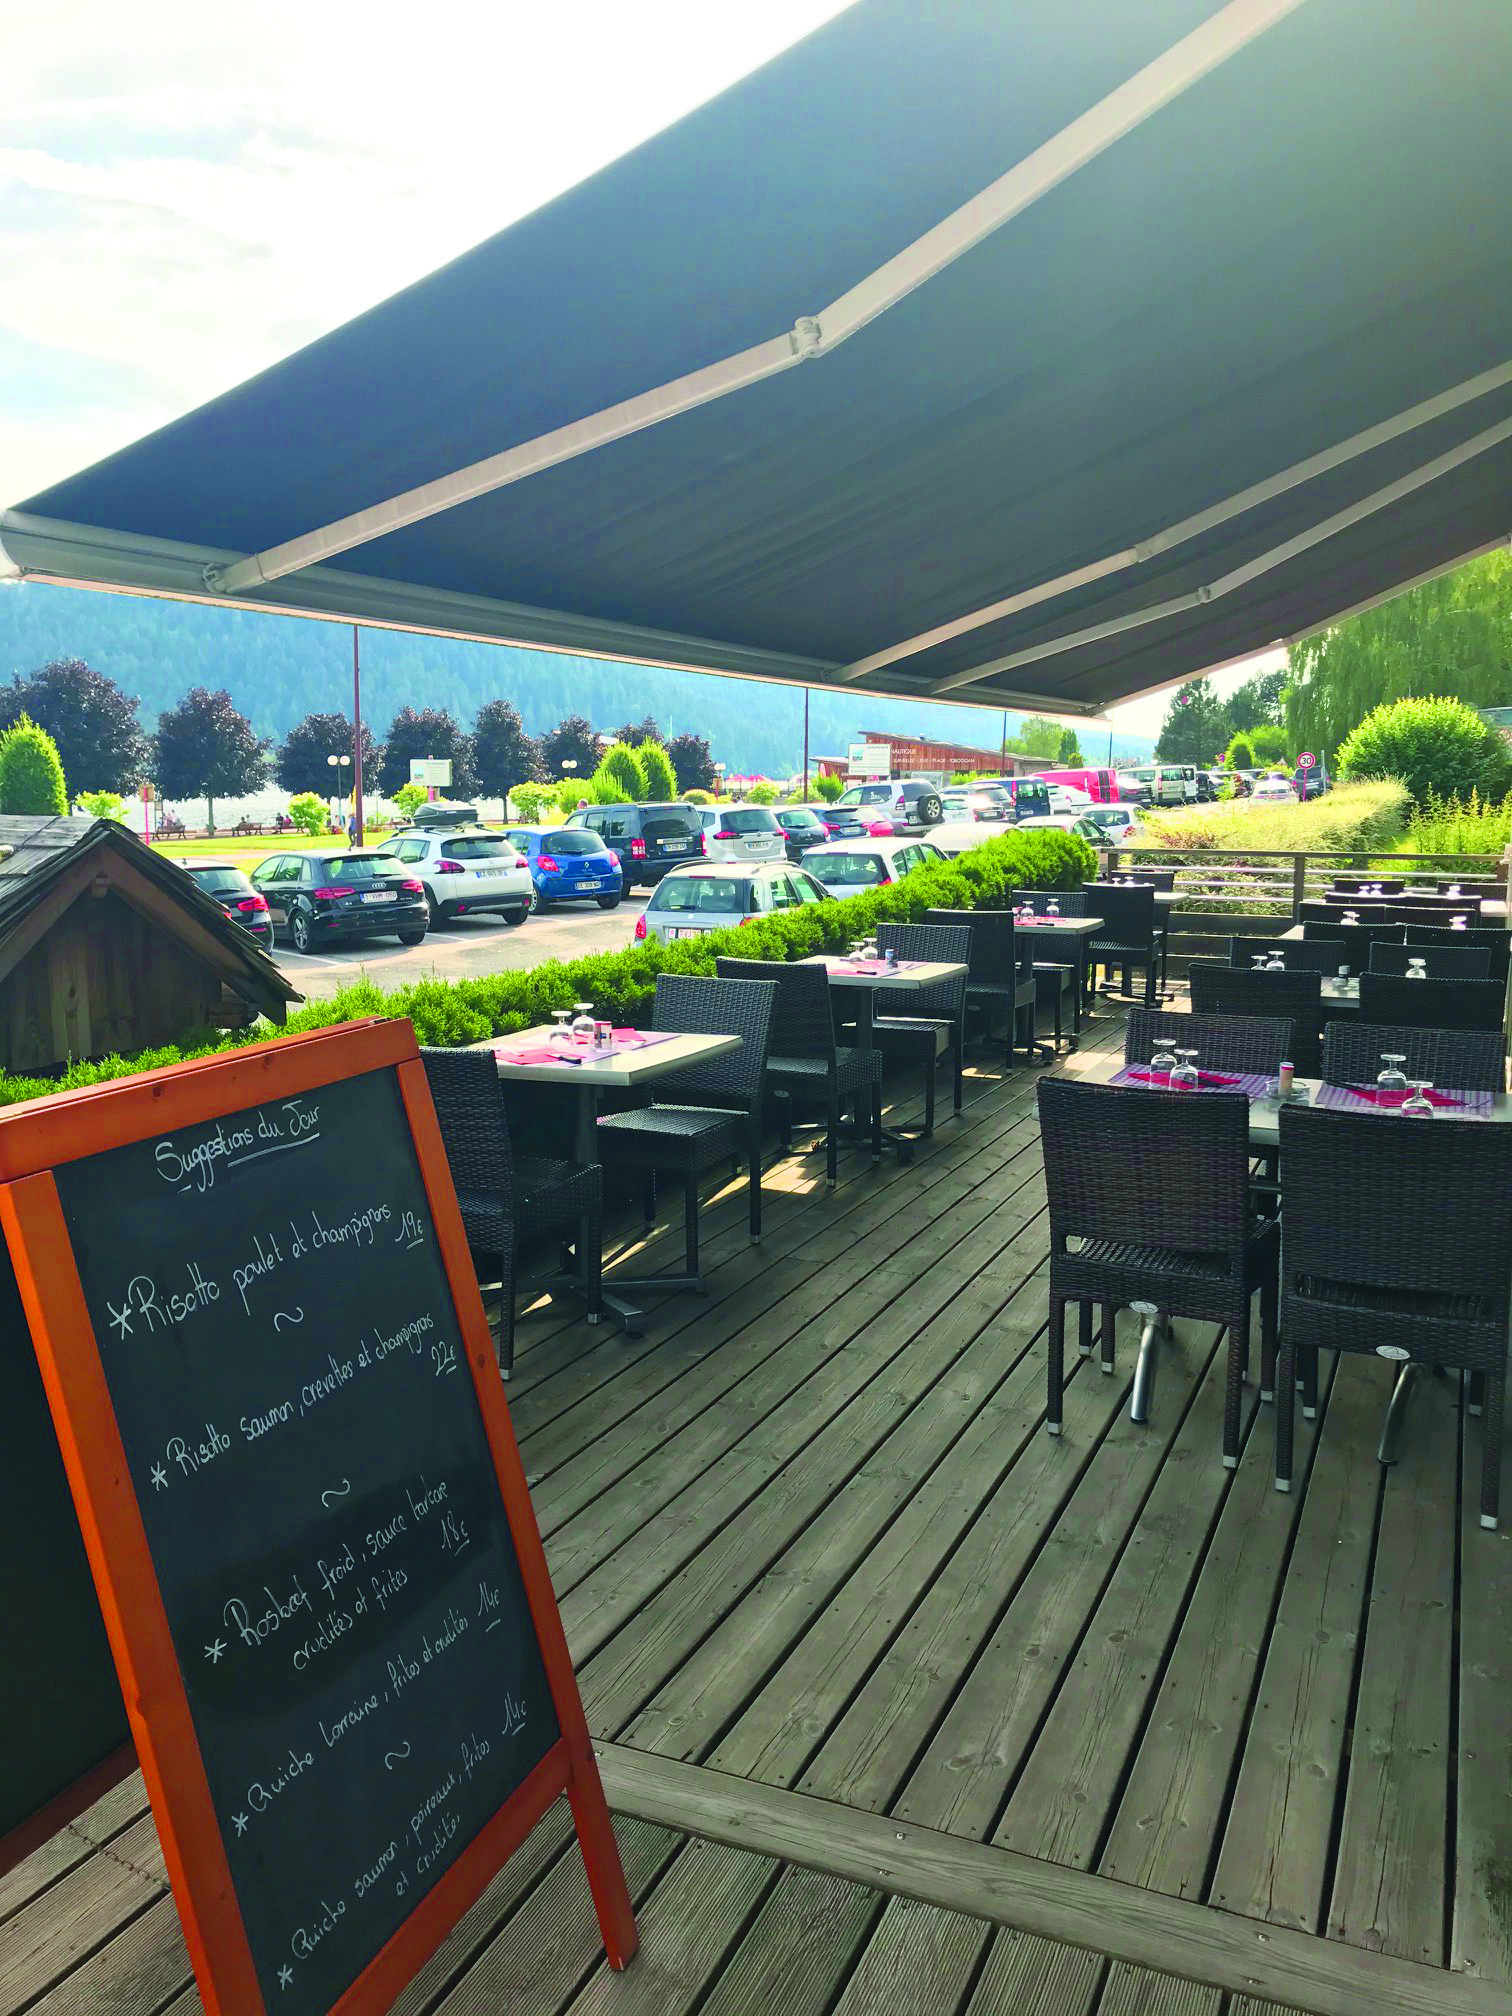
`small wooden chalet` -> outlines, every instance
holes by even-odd
[[[272,960],[174,860],[156,853],[117,822],[78,817],[0,816],[0,1070],[41,1073],[82,1060],[169,1042],[198,1026],[240,1027],[260,1014],[281,1024],[289,1002],[301,999]]]

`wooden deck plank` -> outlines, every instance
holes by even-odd
[[[1504,1474],[1501,1531],[1482,1530],[1479,1523],[1480,1481],[1484,1421],[1471,1418],[1466,1423],[1462,1453],[1458,1760],[1451,1967],[1487,1979],[1512,1984],[1512,1775],[1507,1768],[1512,1690],[1512,1501]]]
[[[1343,1767],[1350,1697],[1360,1638],[1365,1590],[1382,1475],[1375,1452],[1389,1369],[1348,1354],[1340,1359],[1303,1503],[1291,1563],[1264,1659],[1256,1705],[1245,1744],[1211,1890],[1211,1901],[1246,1916],[1315,1932],[1322,1926],[1328,1846]]]
[[[1458,1388],[1449,1380],[1424,1378],[1414,1397],[1399,1462],[1388,1470],[1369,1602],[1339,1856],[1328,1921],[1330,1938],[1438,1966],[1445,1960],[1445,1863],[1456,1530],[1444,1499],[1458,1469]]]
[[[828,2016],[836,1996],[884,1903],[880,1896],[863,1885],[819,1871],[785,1866],[776,1888],[769,1893],[741,1943],[709,1991],[700,2016]]]
[[[140,1772],[134,1771],[75,1819],[0,1878],[0,1925],[57,1879],[92,1854],[97,1846],[123,1831],[147,1810],[146,1790]]]
[[[63,1978],[29,2010],[29,2016],[154,2016],[190,1982],[191,1968],[174,1899],[165,1895]]]
[[[1104,1962],[1095,1955],[1012,1930],[1000,1929],[995,1935],[983,1970],[962,2016],[1091,2016],[1104,1972]]]
[[[1116,1961],[1110,1970],[1095,2016],[1219,2016],[1223,1998],[1217,1990],[1190,1982],[1179,1981]]]
[[[67,1873],[11,1918],[0,1941],[0,2008],[14,2009],[39,1996],[99,1945],[116,1934],[128,1920],[164,1894],[168,1881],[151,1815],[138,1819],[112,1842]]]
[[[990,1927],[976,1919],[907,1898],[892,1898],[860,1956],[835,2007],[835,2016],[896,2016],[904,2010],[911,2016],[953,2016],[969,1991],[991,1937]]]

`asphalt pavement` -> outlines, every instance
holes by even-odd
[[[595,904],[553,906],[513,928],[494,916],[464,916],[428,931],[422,945],[405,948],[392,937],[379,937],[305,957],[283,942],[274,953],[289,981],[308,999],[331,999],[344,984],[366,977],[387,990],[428,977],[454,979],[534,966],[550,959],[572,959],[595,952],[626,950],[649,892],[639,889],[613,910],[600,911]]]

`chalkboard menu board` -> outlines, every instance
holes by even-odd
[[[186,1706],[256,1983],[266,2009],[306,2016],[330,2010],[555,1748],[562,1728],[481,1408],[485,1394],[442,1254],[398,1072],[389,1067],[343,1076],[58,1164],[51,1179],[128,1472]]]

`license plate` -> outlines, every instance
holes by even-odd
[[[361,897],[362,903],[385,903],[397,900],[395,891],[381,891],[364,893]]]
[[[691,843],[684,841],[668,841],[663,843],[663,851],[667,853],[682,853],[688,851]]]
[[[671,927],[668,932],[668,937],[672,939],[689,939],[703,934],[699,927]]]

